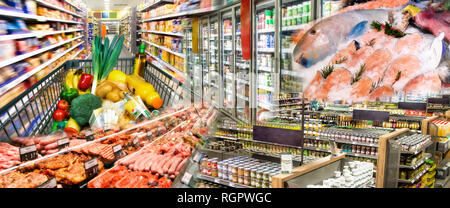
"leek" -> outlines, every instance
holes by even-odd
[[[124,40],[124,35],[120,36],[116,35],[111,43],[109,38],[105,38],[104,43],[102,43],[102,39],[98,36],[95,37],[92,44],[92,74],[94,78],[91,93],[94,94],[97,86],[98,81],[100,78],[100,82],[107,78],[110,72],[116,65],[118,61],[118,58],[121,52]]]

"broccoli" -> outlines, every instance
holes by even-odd
[[[100,108],[102,105],[102,101],[99,97],[89,93],[90,94],[84,94],[79,96],[72,101],[71,105],[70,116],[81,126],[88,124],[91,115],[94,110]]]

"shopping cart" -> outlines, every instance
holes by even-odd
[[[40,134],[47,134],[51,132],[53,120],[52,115],[56,107],[57,103],[60,99],[59,96],[63,88],[62,84],[69,69],[81,69],[88,73],[92,67],[92,60],[69,60],[53,71],[44,78],[0,109],[0,142],[10,142],[10,139],[18,136],[22,137]],[[182,83],[174,79],[170,75],[151,64],[147,64],[144,74],[144,79],[153,85],[163,101],[163,108],[179,102],[183,100],[184,94]],[[134,66],[134,59],[119,59],[115,69],[121,70],[127,74],[131,74]]]

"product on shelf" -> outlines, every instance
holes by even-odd
[[[416,151],[420,149],[431,142],[431,137],[430,135],[414,134],[415,135],[408,136],[404,136],[398,139],[397,141],[398,141],[402,151],[407,151],[412,152]]]
[[[312,185],[307,185],[307,188],[370,188],[374,185],[373,172],[374,168],[373,163],[354,161],[347,164],[349,165],[344,166],[342,173],[339,171],[334,172],[335,176],[334,178],[330,178],[323,181],[322,184],[318,185],[310,184]]]
[[[206,156],[204,156],[201,161],[200,172],[202,174],[230,181],[236,183],[257,188],[270,188],[272,179],[273,176],[279,174],[281,169],[280,164],[266,162],[251,158],[240,156],[220,161],[216,158],[212,158],[210,159]]]

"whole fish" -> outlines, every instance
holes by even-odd
[[[293,57],[296,62],[307,68],[315,64],[328,56],[337,52],[339,44],[349,40],[355,39],[359,37],[369,30],[372,21],[377,21],[381,23],[387,22],[389,18],[389,12],[394,10],[378,9],[375,10],[358,10],[341,13],[324,19],[319,22],[308,31],[306,33],[297,44],[293,53]]]

